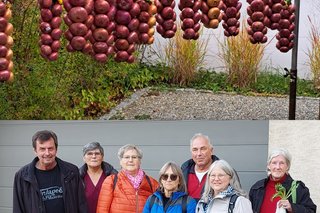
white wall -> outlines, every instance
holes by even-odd
[[[311,78],[311,72],[309,66],[307,65],[308,61],[307,53],[311,46],[309,35],[311,29],[311,25],[307,17],[310,16],[311,20],[320,28],[320,1],[310,0],[304,0],[300,2],[300,14],[298,48],[298,53],[297,68],[299,77],[309,79]],[[262,67],[266,67],[272,70],[279,70],[284,73],[283,69],[286,68],[291,69],[292,50],[286,53],[281,53],[275,46],[277,41],[275,36],[277,32],[268,29],[267,38],[268,36],[268,44],[265,50]],[[209,37],[208,51],[206,59],[206,68],[212,68],[218,71],[224,71],[222,63],[218,56],[218,45],[217,38],[221,43],[225,37],[223,35],[223,28],[221,22],[218,28],[209,30],[203,27],[204,28],[202,39],[204,40]],[[162,39],[160,35],[155,33],[156,42],[147,48],[158,50],[169,39]],[[244,0],[239,0],[242,2],[241,17],[243,18],[247,18],[246,8],[250,5]],[[176,5],[176,12],[180,14],[180,12]],[[148,59],[155,57],[155,55],[151,55]],[[178,15],[176,20],[179,20]],[[294,3],[294,0],[291,1]]]
[[[319,183],[320,171],[320,158],[319,160],[320,152],[320,121],[269,121],[269,150],[270,150],[276,147],[283,147],[288,149],[292,156],[292,162],[290,172],[294,179],[302,180],[310,190],[311,196],[315,204],[317,204],[318,210],[320,207],[320,187]]]

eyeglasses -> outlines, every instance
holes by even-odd
[[[212,179],[217,179],[221,180],[223,178],[230,175],[226,174],[211,174],[210,177]]]
[[[170,180],[174,181],[177,180],[178,176],[179,175],[171,174],[164,174],[160,177],[164,180],[167,181],[170,176]]]
[[[126,160],[131,160],[129,159],[135,160],[139,159],[139,156],[123,156],[122,158]]]
[[[101,153],[99,152],[87,152],[86,155],[90,157],[94,156],[93,155],[97,156],[101,156]]]

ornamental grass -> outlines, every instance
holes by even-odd
[[[249,35],[247,34],[245,21],[242,24],[242,28],[237,36],[231,37],[226,37],[223,42],[219,41],[219,57],[224,65],[226,71],[228,75],[227,81],[234,87],[239,88],[244,88],[249,87],[255,83],[257,79],[257,77],[264,53],[266,45],[258,44],[252,44],[249,40]]]

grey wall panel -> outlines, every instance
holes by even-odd
[[[12,199],[13,195],[12,190],[11,188],[6,188],[0,187],[0,209],[2,208],[7,209],[11,209],[12,205]],[[1,213],[3,212],[1,211],[0,211]],[[12,210],[11,211],[12,213]]]
[[[30,161],[30,159],[34,157],[33,147],[32,149],[31,145],[27,146],[7,146],[9,145],[3,146],[1,144],[0,155],[0,166],[5,166],[20,167],[26,164],[26,162]]]
[[[13,184],[14,176],[15,172],[21,167],[0,167],[0,172],[1,176],[0,181],[0,187],[11,188]]]
[[[215,152],[218,157],[227,161],[237,170],[240,171],[255,171],[264,172],[265,170],[267,157],[267,153],[265,150],[269,147],[265,144],[266,145],[251,145],[243,144],[245,145],[227,146],[215,146]]]
[[[266,143],[265,138],[260,136],[266,134],[265,128],[268,129],[267,121],[243,121],[239,122],[231,121],[185,121],[181,122],[171,121],[108,121],[80,121],[76,122],[68,121],[40,121],[36,122],[32,121],[0,121],[1,145],[30,145],[32,136],[35,131],[42,129],[50,129],[58,133],[60,144],[77,145],[82,144],[93,140],[104,141],[110,145],[116,145],[128,143],[135,143],[141,145],[147,145],[160,143],[164,145],[168,145],[172,144],[185,146],[194,133],[201,132],[209,135],[215,144],[237,144],[242,143],[249,144]],[[250,132],[250,137],[247,136],[244,132]]]
[[[8,208],[0,207],[0,212],[3,213],[12,213],[12,208]]]
[[[256,181],[266,177],[266,173],[264,172],[244,172],[238,171],[238,173],[242,187],[248,194],[250,189],[250,188]]]
[[[105,159],[119,170],[119,161],[117,157],[117,152],[120,147],[125,144],[130,143],[138,145],[144,153],[142,164],[142,168],[151,176],[158,179],[158,172],[161,166],[166,162],[170,160],[174,161],[180,164],[191,157],[189,146],[191,137],[196,133],[200,132],[208,135],[212,140],[214,144],[215,152],[219,157],[225,159],[238,171],[243,186],[247,191],[255,181],[265,176],[265,169],[268,146],[268,121],[0,121],[0,212],[6,212],[9,207],[10,210],[12,203],[12,186],[14,174],[20,167],[30,162],[34,158],[34,154],[31,144],[31,137],[36,131],[44,129],[49,129],[56,132],[59,140],[58,157],[75,164],[79,166],[83,164],[82,153],[82,148],[84,144],[93,141],[99,141],[105,149]]]

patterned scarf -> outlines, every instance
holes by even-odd
[[[208,205],[213,199],[213,195],[211,192],[208,196],[208,202],[206,203],[204,203],[204,212],[206,213],[209,205]]]
[[[224,197],[229,197],[235,193],[235,192],[232,186],[231,187],[230,184],[226,190],[219,193],[219,195],[222,195]]]
[[[127,171],[126,174],[128,178],[132,184],[134,188],[134,189],[138,189],[142,181],[144,175],[144,171],[143,173],[142,169],[139,169],[137,175],[135,176],[130,175]]]
[[[235,192],[232,186],[231,187],[230,184],[226,190],[219,193],[219,195],[222,195],[222,197],[228,197],[232,196]],[[204,203],[204,212],[206,213],[209,205],[208,205],[213,199],[213,193],[210,193],[208,196],[208,202],[206,203]]]

